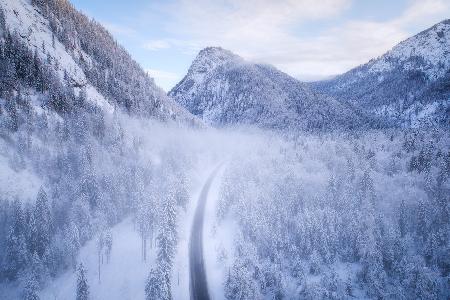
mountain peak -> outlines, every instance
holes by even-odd
[[[205,74],[222,65],[228,62],[233,61],[237,61],[242,60],[242,58],[228,50],[224,49],[220,47],[208,47],[201,50],[193,62],[188,72],[188,73],[192,75],[196,74],[200,75]]]
[[[202,82],[204,82],[207,76],[212,73],[215,69],[228,63],[237,63],[245,61],[242,58],[228,50],[218,47],[206,47],[200,51],[192,63],[186,75],[169,93],[169,95],[176,98],[180,94],[192,94]],[[180,95],[178,102],[186,108],[188,100],[181,96]]]
[[[210,46],[205,48],[204,48],[199,52],[198,56],[218,56],[223,55],[234,56],[238,56],[236,55],[230,51],[219,46]]]

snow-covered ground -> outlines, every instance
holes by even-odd
[[[106,264],[106,258],[101,267],[101,280],[99,283],[98,274],[98,260],[96,239],[89,241],[81,250],[78,258],[78,262],[82,262],[87,270],[88,283],[90,287],[90,291],[91,299],[110,299],[108,300],[144,299],[144,293],[145,281],[148,275],[150,268],[154,263],[155,257],[155,246],[148,250],[147,262],[143,262],[141,256],[141,240],[138,232],[134,230],[134,226],[131,218],[129,218],[112,228],[113,244],[110,263]],[[74,299],[76,294],[76,273],[72,271],[68,271],[55,280],[40,293],[41,299]]]

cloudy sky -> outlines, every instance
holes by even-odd
[[[230,50],[250,60],[271,64],[299,79],[310,81],[324,78],[341,73],[382,54],[404,39],[421,31],[450,16],[450,0],[184,0],[71,0],[74,6],[103,24],[165,90],[169,90],[182,78],[198,51],[207,46],[220,46]]]

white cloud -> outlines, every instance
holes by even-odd
[[[341,26],[328,28],[315,37],[302,37],[293,29],[300,27],[310,21],[331,18],[340,14],[351,5],[351,0],[249,0],[245,1],[235,0],[210,1],[205,0],[176,0],[168,10],[172,15],[172,31],[192,38],[189,43],[202,46],[217,45],[229,49],[249,59],[272,64],[292,75],[304,78],[324,77],[340,73],[382,54],[404,39],[411,35],[411,26],[416,30],[418,26],[423,29],[445,18],[450,13],[449,0],[413,0],[404,13],[393,19],[383,22],[360,20],[348,20]],[[177,47],[184,47],[181,42]]]
[[[156,51],[158,50],[170,48],[170,42],[166,40],[150,40],[144,44],[144,48],[151,51]]]
[[[191,54],[196,53],[202,49],[202,47],[198,41],[192,40],[185,40],[181,39],[167,38],[169,39],[155,40],[150,40],[143,44],[143,48],[148,50],[153,51],[161,50],[171,48],[176,48],[184,53],[188,53]]]
[[[312,0],[248,0],[244,1],[238,0],[211,1],[206,0],[178,0],[173,5],[171,9],[175,23],[172,25],[174,32],[183,33],[191,36],[197,40],[208,42],[220,42],[227,45],[246,45],[254,42],[265,45],[271,44],[274,38],[279,38],[290,34],[286,31],[290,25],[297,24],[309,20],[326,18],[337,14],[349,6],[350,0],[324,0],[320,1]]]
[[[442,18],[447,17],[449,12],[450,6],[450,1],[446,0],[420,0],[422,1],[415,0],[412,4],[404,13],[401,17],[394,21],[402,25],[407,25],[411,23],[415,23],[424,24],[427,26],[431,25],[430,22],[435,23],[436,19],[435,17],[438,16]]]
[[[319,78],[341,73],[353,67],[366,62],[372,58],[379,56],[388,50],[394,45],[408,36],[405,31],[387,24],[373,22],[355,21],[351,21],[341,27],[331,28],[320,36],[307,39],[293,39],[287,42],[282,46],[285,52],[278,52],[275,57],[265,56],[264,52],[261,57],[256,59],[263,61],[270,61],[283,70],[292,75],[298,77],[314,77]]]

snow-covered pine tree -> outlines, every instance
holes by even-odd
[[[399,222],[398,220],[400,235],[403,238],[405,236],[407,229],[407,222],[406,218],[407,216],[406,212],[406,208],[404,199],[402,199],[399,210]]]
[[[28,270],[27,271],[31,274],[32,274],[34,279],[38,282],[38,286],[39,285],[43,284],[48,277],[48,271],[46,267],[41,260],[35,251],[30,260],[30,265]]]
[[[111,230],[109,230],[106,232],[105,239],[105,252],[107,259],[107,263],[111,262],[110,261],[111,254],[113,242],[113,238]]]
[[[77,285],[76,296],[76,300],[88,300],[89,298],[89,287],[86,276],[86,270],[83,264],[81,262],[78,267],[77,274]]]
[[[4,12],[2,8],[0,8],[0,34],[3,34],[3,32],[6,28],[6,25]]]
[[[310,257],[310,265],[309,270],[310,274],[315,275],[317,275],[321,273],[322,265],[322,258],[318,252],[317,250],[314,250]]]
[[[103,253],[104,245],[105,245],[104,241],[104,237],[103,232],[100,232],[100,233],[97,239],[97,246],[98,264],[98,278],[99,284],[101,281],[101,268]]]
[[[64,241],[65,251],[67,255],[66,257],[69,262],[69,265],[75,270],[77,266],[76,265],[76,256],[81,246],[80,241],[79,233],[77,225],[72,221],[71,221],[64,231]]]
[[[157,266],[151,270],[147,279],[145,289],[145,294],[146,300],[151,300],[155,299],[164,300],[171,300],[170,287],[167,283],[165,279],[165,273],[160,266]]]
[[[37,196],[36,204],[34,213],[35,217],[37,233],[36,246],[36,251],[40,257],[42,257],[50,243],[50,239],[52,231],[52,217],[47,197],[47,195],[41,187]]]
[[[40,298],[38,294],[39,283],[35,276],[34,272],[30,272],[27,276],[26,281],[25,279],[25,284],[23,292],[22,297],[23,300],[39,300]]]
[[[35,215],[32,209],[27,209],[27,215],[26,238],[28,250],[30,254],[36,253],[37,249],[38,239],[38,235],[39,237],[37,230]]]
[[[154,219],[153,214],[151,210],[151,205],[150,201],[141,200],[138,206],[136,219],[137,219],[138,230],[141,237],[141,253],[142,261],[146,262],[147,252],[147,241],[152,225]]]
[[[175,249],[177,241],[177,217],[175,203],[175,198],[174,191],[168,191],[168,196],[162,204],[160,230],[159,234],[157,238],[158,244],[158,251],[157,258],[158,264],[164,275],[164,280],[165,280],[169,290],[169,296],[170,294],[170,280],[171,272],[173,265],[173,261],[175,253]]]
[[[20,200],[15,199],[13,203],[12,212],[12,224],[7,237],[6,244],[6,249],[4,269],[3,271],[5,276],[10,280],[16,280],[19,272],[26,268],[29,257],[25,237],[25,232],[24,216]]]
[[[248,261],[239,257],[231,269],[226,280],[224,288],[225,295],[226,299],[230,300],[253,299],[261,299],[262,295],[260,294],[258,285],[257,285],[253,276],[253,272],[252,267],[248,265]]]

